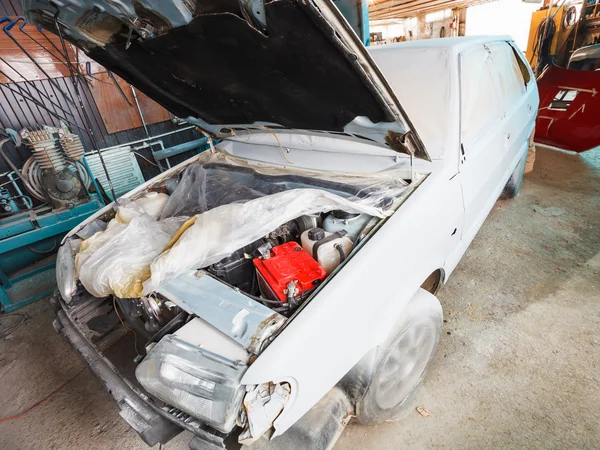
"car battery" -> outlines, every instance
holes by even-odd
[[[257,270],[259,286],[264,295],[271,299],[294,303],[303,299],[319,284],[326,278],[327,273],[300,245],[293,241],[271,248],[270,258],[254,258],[253,263]]]

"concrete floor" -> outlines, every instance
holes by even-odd
[[[438,292],[445,311],[445,332],[433,365],[425,381],[418,404],[433,413],[427,418],[412,410],[403,421],[372,427],[349,425],[335,450],[419,448],[479,449],[486,448],[600,448],[600,148],[581,156],[540,149],[534,172],[526,177],[521,197],[514,201],[499,201],[447,285]],[[146,447],[118,416],[116,406],[51,325],[53,314],[43,300],[29,309],[32,318],[9,339],[0,341],[0,417],[12,416],[40,400],[67,381],[64,388],[26,416],[0,424],[0,449],[142,449]],[[186,449],[191,435],[183,433],[166,445],[166,449]]]

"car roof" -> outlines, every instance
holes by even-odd
[[[398,49],[396,50],[409,49],[450,49],[455,53],[459,53],[472,46],[489,43],[503,41],[513,41],[512,37],[504,34],[499,36],[467,36],[444,38],[439,38],[415,40],[377,46],[369,47],[369,52],[376,52],[382,50]]]
[[[574,51],[570,58],[570,62],[574,61],[578,61],[588,59],[600,58],[600,44],[596,44],[582,47]]]

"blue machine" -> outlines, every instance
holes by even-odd
[[[0,304],[3,311],[8,312],[15,310],[51,294],[54,289],[54,280],[44,289],[40,289],[39,285],[20,287],[28,280],[35,276],[55,267],[55,253],[64,235],[82,221],[104,206],[97,198],[88,202],[69,209],[53,210],[49,207],[26,211],[0,220]]]
[[[84,157],[83,147],[78,136],[72,134],[66,129],[41,126],[22,130],[20,134],[27,137],[27,146],[32,154],[20,171],[7,155],[3,147],[12,141],[7,139],[0,140],[0,154],[12,171],[5,175],[10,180],[0,186],[0,311],[9,312],[24,306],[52,293],[56,285],[53,271],[48,270],[55,268],[56,252],[64,235],[78,224],[104,206],[97,194],[91,194],[87,188],[94,180]],[[20,144],[20,135],[12,130],[6,130],[15,144]],[[21,182],[31,197],[23,193],[16,181]],[[42,204],[34,208],[33,198]]]

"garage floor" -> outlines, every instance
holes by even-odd
[[[539,149],[535,172],[527,176],[521,197],[515,201],[499,201],[448,284],[438,292],[445,311],[445,333],[433,366],[423,386],[418,406],[424,406],[432,415],[425,418],[412,409],[403,421],[374,427],[349,425],[335,449],[466,448],[600,448],[600,148],[581,156]],[[0,424],[0,449],[62,449],[66,448],[141,449],[146,447],[118,416],[116,406],[51,325],[53,315],[45,300],[28,309],[32,317],[9,339],[0,341],[0,417],[13,416],[45,397],[66,382],[49,400],[23,417]],[[184,433],[166,445],[166,449],[186,449],[190,436]]]

